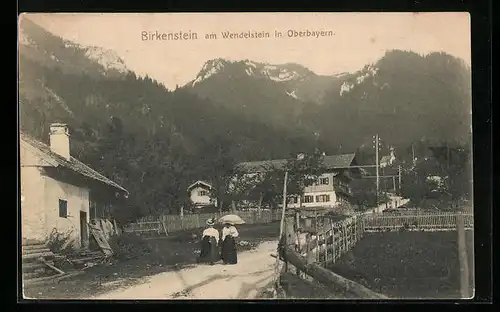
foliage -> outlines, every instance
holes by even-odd
[[[403,176],[402,187],[402,194],[414,204],[418,206],[422,204],[424,200],[436,200],[440,203],[433,206],[443,207],[443,202],[448,202],[448,206],[458,204],[459,200],[470,197],[471,184],[470,181],[471,174],[470,149],[466,147],[460,147],[452,148],[443,143],[442,145],[429,147],[432,156],[428,156],[421,158],[417,158],[414,165],[406,170]],[[435,181],[429,177],[436,177]]]
[[[303,157],[290,158],[281,169],[270,164],[266,165],[263,172],[253,174],[237,173],[234,179],[235,183],[233,187],[234,198],[255,200],[258,199],[262,200],[262,204],[276,208],[283,199],[284,172],[288,171],[287,186],[287,197],[298,196],[302,196],[304,188],[313,184],[318,178],[324,170],[322,164],[323,158],[322,154],[317,150],[310,154],[302,154]]]
[[[73,254],[75,250],[73,244],[73,240],[70,232],[60,232],[54,228],[50,234],[47,243],[48,248],[54,253],[65,255]]]
[[[319,176],[324,172],[323,161],[323,154],[319,150],[315,150],[312,154],[301,154],[301,157],[290,159],[285,166],[285,170],[288,171],[287,194],[291,196],[302,196],[303,194],[304,188],[312,185],[317,181]]]
[[[197,180],[208,180],[215,186],[220,206],[231,201],[226,197],[230,169],[236,162],[281,157],[290,153],[291,144],[286,135],[279,130],[274,130],[256,121],[251,121],[232,112],[217,108],[208,101],[199,98],[180,89],[172,92],[148,78],[139,78],[131,73],[123,78],[103,77],[91,77],[84,74],[63,74],[52,68],[46,68],[28,59],[22,59],[26,69],[37,74],[27,82],[36,88],[39,77],[64,102],[64,106],[53,98],[46,98],[42,95],[31,97],[27,95],[28,85],[20,90],[21,129],[48,143],[48,125],[52,122],[64,122],[70,126],[72,155],[128,189],[130,193],[125,209],[120,210],[120,222],[128,222],[148,214],[169,213],[178,213],[180,206],[188,202],[187,186]],[[304,147],[314,143],[305,138],[299,140]]]
[[[287,95],[280,84],[272,84],[266,79],[250,82],[245,75],[230,74],[234,79],[215,78],[195,90],[183,86],[173,91],[147,76],[141,78],[131,72],[125,74],[105,72],[101,66],[85,57],[84,50],[69,46],[61,39],[30,23],[23,30],[36,44],[32,46],[20,45],[19,88],[20,128],[47,143],[49,123],[66,122],[71,128],[71,154],[128,189],[130,196],[119,217],[121,222],[131,221],[141,216],[163,212],[178,213],[180,207],[188,202],[187,186],[197,180],[208,180],[214,185],[221,210],[233,199],[241,197],[248,191],[255,198],[263,197],[264,203],[275,207],[281,195],[283,174],[270,169],[254,188],[233,192],[230,188],[232,166],[238,162],[282,158],[318,147],[330,154],[354,151],[376,132],[393,145],[403,146],[426,137],[434,142],[455,141],[462,143],[470,138],[469,124],[463,122],[470,119],[470,69],[458,59],[444,53],[434,53],[424,56],[404,51],[390,51],[374,65],[379,69],[375,76],[369,75],[350,92],[341,96],[339,92],[341,80],[332,83],[321,104],[303,103]],[[467,191],[466,172],[461,169],[449,173],[451,191],[455,197]],[[305,175],[290,175],[289,194],[299,193],[301,183],[307,185]],[[342,78],[354,82],[371,71],[366,67]]]
[[[362,207],[375,207],[377,204],[377,198],[375,182],[373,179],[356,179],[351,182],[350,186],[352,191],[352,195],[350,198],[350,203],[357,206]]]

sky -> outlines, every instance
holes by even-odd
[[[462,59],[470,66],[471,60],[470,31],[470,15],[464,12],[444,12],[440,13],[126,13],[50,13],[34,13],[25,15],[55,35],[85,45],[98,46],[113,50],[123,59],[128,68],[143,76],[147,74],[170,88],[183,85],[194,79],[206,61],[219,57],[234,61],[247,59],[257,62],[279,64],[291,62],[303,65],[318,74],[325,75],[357,71],[367,64],[375,62],[388,50],[395,49],[408,50],[421,54],[433,52],[446,52]],[[142,32],[154,32],[167,33],[183,31],[198,34],[198,40],[143,40]],[[222,39],[220,33],[225,31],[233,32],[260,31],[270,32],[271,37],[262,39]],[[335,35],[315,38],[287,37],[288,30],[299,31],[332,31]],[[218,39],[205,39],[206,33],[216,33]],[[274,37],[275,30],[281,32],[283,37]]]

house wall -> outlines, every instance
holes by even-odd
[[[21,187],[21,234],[22,238],[33,240],[45,240],[46,236],[46,216],[44,208],[44,198],[45,180],[38,167],[21,167],[20,177]]]
[[[87,213],[87,218],[86,223],[88,223],[90,218],[89,207],[89,190],[86,188],[76,186],[56,180],[50,177],[46,177],[45,190],[46,231],[49,235],[54,229],[59,233],[62,233],[68,235],[69,239],[75,248],[81,248],[81,240],[80,235],[81,231],[80,222],[80,211],[83,211]],[[59,217],[59,199],[66,200],[67,202],[67,218]],[[88,241],[88,236],[85,240]]]
[[[209,189],[205,187],[198,186],[191,189],[190,194],[190,198],[191,200],[194,204],[207,205],[214,203],[211,199],[209,195],[204,195],[200,196],[198,191],[205,191],[209,192]]]
[[[302,207],[334,207],[338,205],[337,197],[335,191],[317,191],[313,192],[305,192],[303,197],[308,196],[313,196],[313,201],[308,203],[304,202],[302,203]],[[329,195],[330,197],[328,202],[318,202],[316,196],[318,196],[319,195]],[[299,208],[300,206],[300,202],[296,202],[298,203],[288,203],[287,206],[291,208]]]
[[[320,175],[318,179],[328,179],[328,183],[327,185],[321,184],[316,184],[309,186],[305,187],[304,190],[305,193],[328,192],[334,191],[333,180],[334,173],[325,173],[321,175]]]
[[[61,233],[67,233],[75,248],[79,248],[81,244],[80,239],[80,211],[87,211],[87,223],[89,216],[89,193],[88,189],[76,186],[56,180],[44,174],[42,166],[46,164],[38,153],[34,151],[24,144],[21,144],[20,154],[21,164],[21,232],[23,238],[38,240],[46,240],[54,228]],[[68,218],[59,218],[59,199],[67,200],[67,206]]]

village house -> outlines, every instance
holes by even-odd
[[[108,217],[112,210],[119,207],[123,200],[128,197],[128,191],[119,185],[84,164],[70,155],[70,136],[67,125],[62,124],[51,124],[50,129],[50,145],[41,142],[24,133],[20,132],[20,171],[21,193],[21,227],[23,242],[31,241],[46,242],[54,231],[68,236],[68,241],[75,249],[87,248],[89,244],[89,230],[87,225],[92,219]]]
[[[217,201],[210,196],[213,189],[212,185],[206,182],[202,181],[196,181],[187,188],[188,194],[189,192],[191,202],[197,210],[209,206],[217,206]]]
[[[355,154],[343,154],[339,155],[324,155],[322,166],[324,170],[315,183],[304,188],[303,198],[293,197],[288,198],[288,207],[293,208],[300,208],[298,207],[311,208],[317,207],[326,208],[334,208],[340,204],[349,202],[352,192],[349,186],[352,179],[360,176],[360,172],[355,159]],[[287,159],[276,160],[245,162],[238,165],[239,170],[243,172],[248,176],[254,176],[264,172],[269,168],[282,169],[287,162]]]

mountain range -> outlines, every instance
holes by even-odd
[[[364,151],[372,153],[371,138],[377,132],[386,146],[395,146],[397,154],[416,141],[446,142],[450,144],[465,144],[470,141],[471,99],[470,70],[462,60],[442,52],[423,55],[401,50],[388,51],[380,60],[355,72],[326,76],[318,75],[300,64],[266,64],[249,60],[231,61],[220,58],[208,60],[192,80],[175,90],[169,90],[150,77],[138,77],[115,52],[99,47],[87,47],[56,36],[24,17],[19,30],[19,97],[21,129],[43,141],[48,139],[48,125],[53,122],[66,122],[72,130],[72,152],[87,163],[123,184],[136,194],[135,202],[141,206],[149,202],[156,210],[171,207],[185,196],[184,188],[194,180],[203,179],[214,180],[234,162],[286,157],[318,148],[329,154],[343,152]],[[165,72],[170,69],[165,62]]]

